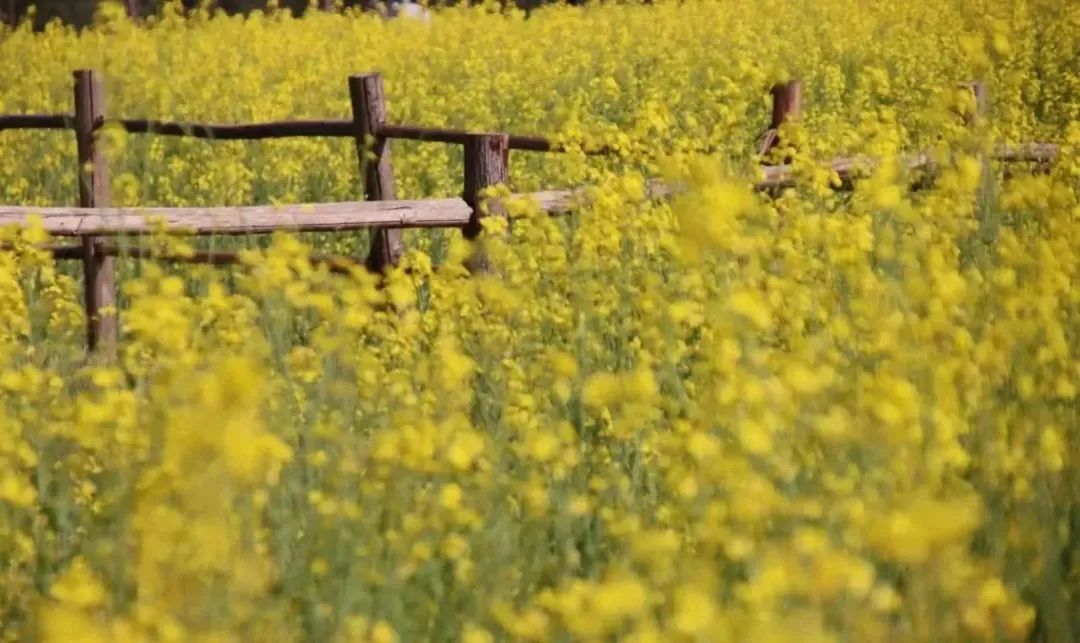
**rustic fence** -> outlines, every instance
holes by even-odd
[[[389,122],[381,75],[373,73],[352,76],[347,79],[353,118],[336,120],[303,120],[227,125],[108,117],[101,74],[88,69],[74,72],[74,114],[0,115],[0,129],[37,129],[74,130],[79,164],[79,207],[40,207],[0,206],[0,224],[26,225],[31,214],[38,216],[52,236],[79,238],[79,245],[49,246],[56,259],[81,259],[84,270],[84,295],[89,349],[114,353],[118,334],[116,306],[115,261],[118,256],[151,257],[146,248],[120,248],[105,237],[149,232],[162,221],[166,227],[198,234],[257,234],[278,231],[337,231],[371,229],[371,243],[364,265],[376,273],[396,264],[402,253],[401,229],[413,227],[459,227],[468,239],[479,235],[481,217],[502,215],[498,202],[480,203],[485,189],[507,182],[510,150],[556,152],[567,151],[548,138],[395,124]],[[365,201],[274,206],[158,208],[110,208],[109,167],[94,134],[106,124],[118,124],[127,132],[221,140],[254,140],[289,137],[341,137],[354,139]],[[388,142],[393,139],[461,144],[465,154],[462,198],[398,200]],[[802,84],[795,80],[772,87],[772,117],[756,151],[763,156],[779,144],[780,125],[801,112]],[[557,215],[571,211],[578,191],[554,190],[523,195],[536,201],[542,211]],[[1031,144],[998,151],[999,160],[1048,162],[1058,154],[1056,145]],[[785,165],[763,166],[765,177],[754,186],[768,192],[795,184],[791,168]],[[192,255],[165,259],[221,265],[239,261],[237,252],[200,250]],[[849,187],[867,159],[834,159],[829,165],[841,178],[842,187]],[[315,255],[310,260],[344,273],[359,265],[349,258]],[[923,168],[932,163],[925,154],[904,158],[909,169]],[[667,197],[672,188],[655,181],[649,183],[650,197]],[[986,96],[980,84],[970,86],[980,103]],[[601,148],[584,151],[589,154],[609,154],[612,150]],[[474,267],[484,267],[482,256]]]

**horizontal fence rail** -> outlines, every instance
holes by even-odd
[[[353,121],[341,119],[326,119],[290,120],[243,124],[220,124],[148,119],[122,118],[118,119],[99,119],[94,122],[94,132],[114,124],[129,133],[228,141],[302,137],[307,138],[351,138],[356,136],[356,126]],[[379,126],[375,133],[378,138],[463,145],[468,137],[476,132],[461,129],[390,124]],[[0,130],[13,129],[73,129],[74,116],[68,114],[42,114],[38,115],[12,115],[0,116]],[[512,150],[544,152],[564,152],[578,149],[559,144],[543,136],[510,134],[509,145]],[[610,155],[613,150],[606,146],[580,150],[586,155]]]
[[[243,251],[217,250],[193,250],[184,253],[164,252],[141,246],[122,246],[108,242],[96,242],[96,252],[102,256],[115,257],[151,259],[180,263],[207,264],[219,266],[231,265],[243,262]],[[365,268],[363,264],[350,257],[338,255],[328,255],[315,253],[307,255],[307,260],[314,266],[326,266],[332,273],[347,274],[354,270]],[[81,259],[85,251],[82,245],[46,244],[35,249],[52,254],[54,260],[70,260]],[[10,251],[14,248],[7,244],[0,244],[0,251]]]
[[[466,130],[390,124],[380,127],[377,134],[380,138],[429,142],[435,142],[464,145],[469,136],[474,134]],[[545,137],[537,136],[509,134],[509,148],[513,150],[544,152],[566,152],[577,148],[563,146]],[[606,146],[581,150],[584,154],[595,155],[609,155],[614,151]]]
[[[1060,148],[1057,144],[1043,143],[1028,143],[1013,146],[1005,145],[997,146],[990,155],[993,160],[1005,163],[1019,163],[1026,162],[1044,164],[1054,162],[1060,156]],[[845,186],[850,187],[852,182],[871,171],[880,164],[880,160],[867,156],[858,156],[834,159],[821,165],[835,172]],[[764,178],[753,185],[755,190],[763,191],[797,186],[797,178],[790,164],[761,166]],[[929,153],[902,155],[899,159],[900,166],[910,172],[936,169],[938,164]]]
[[[11,114],[7,115],[0,115],[0,131],[6,130],[29,129],[74,129],[74,117],[69,114]]]
[[[95,130],[115,122],[129,133],[143,133],[167,136],[175,136],[219,140],[255,140],[296,137],[355,137],[355,125],[349,120],[296,120],[232,125],[163,121],[143,119],[120,119],[115,121],[100,121],[95,124]]]
[[[505,210],[498,200],[481,207],[485,188],[507,182],[509,151],[558,152],[574,151],[591,155],[613,154],[618,151],[606,146],[582,149],[539,136],[477,133],[459,129],[390,123],[380,74],[349,76],[348,87],[353,114],[351,119],[286,120],[254,123],[227,124],[107,117],[101,74],[86,69],[75,72],[75,113],[0,115],[0,129],[74,130],[79,154],[79,207],[0,206],[0,225],[26,226],[37,220],[51,235],[79,239],[78,245],[51,245],[42,247],[56,259],[82,259],[85,275],[84,285],[88,348],[115,354],[118,333],[115,313],[104,312],[115,307],[115,258],[123,257],[221,265],[240,263],[243,253],[218,250],[165,255],[138,245],[118,245],[105,239],[121,235],[142,235],[162,230],[192,234],[264,234],[280,230],[296,232],[371,230],[371,243],[367,259],[312,254],[308,260],[333,272],[346,273],[363,268],[379,273],[397,264],[403,250],[401,228],[458,227],[468,239],[478,235],[482,216],[503,216]],[[97,131],[113,125],[131,133],[228,141],[304,137],[333,137],[354,139],[365,201],[277,206],[110,208],[107,160],[94,139]],[[391,139],[462,145],[465,154],[462,198],[397,200],[389,147]],[[755,190],[771,193],[798,184],[790,158],[766,165],[769,153],[782,145],[781,126],[802,113],[802,83],[795,80],[773,86],[770,123],[753,150],[763,160]],[[578,188],[512,195],[533,201],[541,211],[557,217],[577,210],[588,198],[588,189]],[[1060,155],[1060,147],[1046,142],[997,147],[984,156],[1003,162],[1051,163]],[[834,159],[822,165],[840,178],[836,189],[849,189],[880,162],[867,156]],[[937,164],[930,154],[902,155],[900,164],[915,175],[935,172]],[[652,179],[646,183],[646,198],[664,199],[676,196],[683,188]],[[963,117],[970,126],[985,112],[986,89],[982,84],[965,84],[976,99],[976,114]],[[491,269],[480,250],[468,265],[476,272]]]
[[[390,226],[402,228],[459,227],[468,223],[473,209],[461,198],[342,202],[275,206],[84,208],[74,207],[0,206],[0,225],[30,226],[36,219],[53,236],[69,237],[149,233],[160,230],[198,235],[219,234],[265,234],[277,231],[305,232],[354,230]],[[587,189],[579,188],[513,194],[506,198],[533,202],[541,212],[554,216],[569,214],[578,208],[587,196]],[[1059,153],[1058,145],[1037,143],[999,149],[992,157],[999,161],[1046,163],[1055,160]],[[837,159],[822,166],[836,172],[841,181],[852,181],[872,170],[879,162],[869,157]],[[765,177],[752,185],[754,190],[763,191],[796,185],[796,176],[789,164],[760,167]],[[646,182],[646,198],[653,200],[670,198],[679,194],[679,189],[656,179]],[[935,168],[935,163],[927,154],[901,156],[901,166],[910,171]]]
[[[0,206],[0,225],[29,225],[34,218],[40,220],[43,229],[55,236],[76,237],[148,233],[163,228],[170,231],[201,235],[214,234],[263,234],[278,231],[302,232],[341,231],[388,226],[399,228],[442,227],[459,227],[467,224],[473,210],[460,198],[401,201],[369,201],[280,206],[208,207],[160,208],[156,207],[112,208]]]
[[[97,252],[105,256],[165,260],[178,263],[206,264],[224,266],[242,262],[242,253],[237,251],[217,250],[198,250],[185,254],[165,254],[143,247],[122,247],[107,243],[97,243]],[[325,266],[330,272],[338,274],[349,274],[352,270],[364,269],[363,265],[348,257],[333,255],[312,254],[305,257],[312,266]],[[62,247],[65,252],[74,247]]]

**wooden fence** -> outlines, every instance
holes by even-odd
[[[108,117],[101,74],[90,69],[74,72],[74,114],[0,115],[0,129],[37,129],[74,130],[79,164],[79,207],[25,207],[0,205],[0,225],[27,225],[30,215],[41,217],[45,230],[57,237],[78,237],[79,245],[50,246],[55,259],[81,259],[84,270],[84,292],[88,348],[112,354],[116,349],[118,332],[116,314],[101,312],[116,308],[115,260],[118,256],[149,257],[149,251],[138,247],[122,249],[106,237],[150,232],[164,221],[167,227],[198,234],[257,234],[278,231],[337,231],[371,229],[371,244],[364,265],[377,273],[398,262],[403,250],[400,229],[412,227],[459,227],[468,239],[479,235],[481,216],[502,215],[498,202],[480,203],[483,190],[507,181],[510,149],[543,152],[566,151],[548,138],[395,124],[388,120],[382,78],[378,73],[355,75],[347,79],[353,118],[337,120],[302,120],[226,125]],[[109,167],[94,134],[106,124],[119,124],[127,132],[221,140],[253,140],[289,137],[342,137],[354,140],[366,201],[275,206],[110,208]],[[392,139],[438,142],[464,146],[464,187],[462,198],[398,200],[388,143]],[[773,115],[756,151],[763,156],[779,144],[779,126],[801,112],[802,83],[794,80],[772,87]],[[536,201],[542,211],[555,215],[569,213],[578,196],[577,190],[555,190],[522,195]],[[1000,160],[1048,162],[1057,156],[1057,145],[1030,144],[998,151]],[[770,191],[795,184],[793,173],[788,165],[763,166],[765,177],[754,186],[759,190]],[[226,251],[202,251],[186,257],[165,257],[171,260],[221,265],[239,261],[239,254]],[[847,188],[869,160],[845,158],[829,162]],[[316,255],[310,259],[341,273],[358,266],[350,258]],[[651,180],[647,188],[651,198],[667,197],[673,188]],[[903,160],[915,170],[932,164],[927,155],[913,155]],[[612,150],[601,148],[585,151],[589,154],[609,154]],[[980,85],[971,86],[980,102],[984,95]],[[482,269],[486,266],[481,255],[472,267]]]

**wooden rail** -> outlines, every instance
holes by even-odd
[[[108,236],[149,233],[163,228],[176,233],[200,235],[213,234],[234,235],[265,234],[277,231],[307,232],[356,230],[384,226],[399,228],[461,227],[468,225],[474,208],[461,198],[323,203],[280,206],[91,208],[73,207],[0,206],[0,225],[29,226],[36,218],[51,235],[63,237]],[[509,197],[533,201],[541,212],[556,216],[571,213],[587,194],[586,189],[563,189],[514,194]],[[993,158],[1006,162],[1049,163],[1057,158],[1060,149],[1056,144],[1035,143],[998,149]],[[761,191],[794,186],[797,180],[790,165],[762,166],[764,178],[752,185],[754,190]],[[853,181],[876,165],[876,160],[869,157],[836,159],[824,166],[836,171],[841,181]],[[648,199],[664,199],[677,195],[678,189],[653,179],[645,184]],[[909,171],[934,168],[934,163],[927,154],[901,156],[901,164]],[[69,253],[62,258],[76,258]]]
[[[478,238],[483,216],[504,216],[502,204],[481,198],[486,188],[507,181],[510,151],[561,152],[569,150],[546,137],[510,134],[485,134],[456,129],[397,124],[389,122],[381,76],[375,73],[351,76],[348,81],[352,119],[293,120],[240,124],[224,124],[107,117],[101,75],[87,69],[75,72],[74,114],[0,115],[0,129],[69,129],[75,132],[79,161],[79,207],[28,207],[0,205],[0,225],[28,225],[34,216],[53,235],[80,239],[80,245],[46,246],[56,259],[82,259],[84,271],[88,347],[111,354],[116,350],[118,331],[115,310],[115,258],[134,257],[224,265],[239,262],[241,254],[229,251],[196,251],[190,254],[163,256],[142,247],[121,247],[103,238],[121,235],[140,235],[161,229],[194,234],[261,234],[276,231],[341,231],[370,228],[372,242],[363,264],[346,257],[313,255],[308,259],[335,272],[348,273],[362,265],[377,273],[397,264],[403,251],[401,229],[412,227],[458,227],[468,238]],[[129,133],[187,137],[211,140],[256,140],[290,137],[338,137],[354,139],[365,201],[278,206],[166,208],[110,208],[108,166],[94,133],[115,123]],[[394,139],[463,145],[465,161],[462,198],[398,201],[388,143]],[[797,80],[773,86],[771,120],[755,148],[764,163],[780,144],[781,125],[802,113],[802,84]],[[1005,162],[1049,163],[1059,155],[1058,145],[1036,143],[995,149],[992,157]],[[584,189],[546,191],[517,196],[534,200],[542,211],[556,216],[570,212],[582,202]],[[780,164],[762,166],[763,178],[755,184],[755,190],[770,192],[797,184],[789,159],[780,159]],[[840,178],[840,189],[847,189],[876,162],[868,157],[840,158],[824,164]],[[647,198],[658,199],[674,196],[680,189],[655,180],[647,182]],[[934,170],[934,161],[926,154],[914,154],[900,159],[909,170]],[[481,246],[468,265],[476,272],[491,269]],[[986,94],[984,86],[976,83],[968,85],[982,110]],[[612,154],[613,148],[582,149],[585,154]]]
[[[389,124],[379,128],[378,133],[379,137],[390,139],[410,140],[465,145],[470,136],[475,134],[466,130]],[[545,152],[565,152],[570,150],[542,136],[536,136],[508,134],[508,149],[515,150]],[[614,151],[606,146],[582,150],[585,154],[594,155],[609,155]]]
[[[166,136],[176,136],[218,140],[256,140],[295,137],[353,137],[355,133],[353,122],[346,120],[295,120],[233,125],[163,121],[144,119],[125,119],[114,121],[100,121],[95,124],[97,129],[114,122],[130,133],[145,133]]]
[[[178,263],[186,263],[207,264],[220,266],[236,264],[242,262],[242,253],[235,251],[213,250],[215,251],[197,250],[189,254],[161,254],[143,246],[123,247],[108,243],[99,243],[97,251],[104,256],[163,260]],[[307,256],[307,260],[314,266],[325,266],[330,272],[338,274],[349,274],[354,270],[364,268],[352,258],[335,255],[312,254]],[[54,250],[54,257],[58,256],[56,250],[65,251],[70,247],[62,247]]]
[[[122,258],[135,258],[152,259],[180,263],[210,264],[220,266],[242,263],[242,251],[218,250],[193,250],[188,253],[165,253],[143,246],[123,246],[107,242],[98,242],[96,251],[99,255]],[[325,265],[332,273],[349,274],[354,270],[366,268],[353,258],[339,255],[311,254],[306,257],[313,266]],[[50,253],[55,260],[76,260],[82,258],[84,251],[81,245],[45,244],[37,249]],[[9,244],[0,244],[0,251],[10,251],[14,248]]]
[[[1001,145],[994,149],[991,156],[994,160],[1005,163],[1020,163],[1025,162],[1045,164],[1055,161],[1060,153],[1060,148],[1057,144],[1043,143],[1027,143],[1018,145]],[[836,172],[842,184],[841,188],[850,188],[853,182],[878,165],[880,161],[869,156],[857,156],[834,159],[822,166]],[[753,185],[756,191],[766,191],[796,186],[796,176],[789,164],[762,166],[764,178]],[[938,166],[930,154],[921,153],[902,155],[899,160],[902,167],[909,171],[925,170],[932,171]]]
[[[0,115],[0,131],[11,129],[73,129],[74,116],[69,114],[14,114],[12,115]]]
[[[97,131],[108,125],[118,125],[128,133],[216,140],[259,140],[297,137],[318,138],[353,138],[356,134],[354,121],[344,119],[318,119],[274,121],[244,124],[224,124],[128,118],[95,120],[93,130]],[[381,124],[374,133],[379,138],[464,145],[466,140],[473,132],[461,129],[394,124]],[[26,115],[0,115],[0,130],[13,129],[73,129],[74,116],[69,114],[30,114]],[[513,150],[544,152],[565,152],[571,149],[540,136],[509,134],[509,147]],[[605,146],[582,150],[586,155],[609,155],[614,150]]]
[[[461,227],[469,222],[473,209],[459,198],[403,201],[382,201],[348,202],[282,206],[208,207],[163,208],[53,207],[0,206],[0,225],[27,225],[33,217],[39,218],[44,229],[52,235],[68,237],[107,236],[148,233],[160,228],[176,232],[199,235],[216,234],[262,234],[278,231],[304,232],[353,230],[387,226],[398,228],[443,227]]]

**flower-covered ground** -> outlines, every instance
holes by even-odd
[[[871,3],[849,0],[737,0],[538,10],[528,20],[481,7],[439,11],[429,24],[354,16],[161,19],[136,27],[109,9],[92,30],[0,31],[0,113],[70,112],[71,70],[90,66],[106,73],[110,115],[227,122],[348,116],[347,74],[382,71],[392,121],[556,136],[570,145],[612,144],[615,158],[512,153],[510,191],[594,185],[574,216],[550,219],[525,200],[509,202],[510,225],[494,219],[483,238],[495,272],[474,278],[461,266],[470,249],[455,231],[407,233],[408,255],[382,288],[370,274],[334,275],[304,260],[309,251],[362,253],[363,234],[198,242],[250,247],[241,266],[225,268],[122,261],[121,354],[115,362],[85,356],[78,266],[53,263],[39,230],[5,230],[0,279],[0,632],[10,641],[788,641],[1065,641],[1080,636],[1080,476],[1077,472],[1080,381],[1080,6],[1061,0]],[[358,165],[350,141],[213,142],[128,136],[106,127],[116,205],[178,205],[350,200],[359,197]],[[74,139],[69,132],[0,133],[0,203],[69,205],[76,199]],[[805,82],[804,116],[784,131],[799,185],[778,195],[755,194],[754,143],[768,119],[767,87],[790,77]],[[391,152],[402,197],[445,196],[461,191],[461,152],[450,146],[393,142]],[[983,162],[991,146],[1030,140],[1060,142],[1062,154],[1049,172]],[[880,160],[850,192],[835,192],[819,161],[855,152]],[[914,193],[899,153],[921,150],[939,161],[933,183]],[[661,174],[687,187],[670,202],[646,200],[644,178]],[[988,113],[968,127],[974,99],[958,85],[974,79],[990,87]],[[193,240],[157,238],[153,245],[181,253]]]

